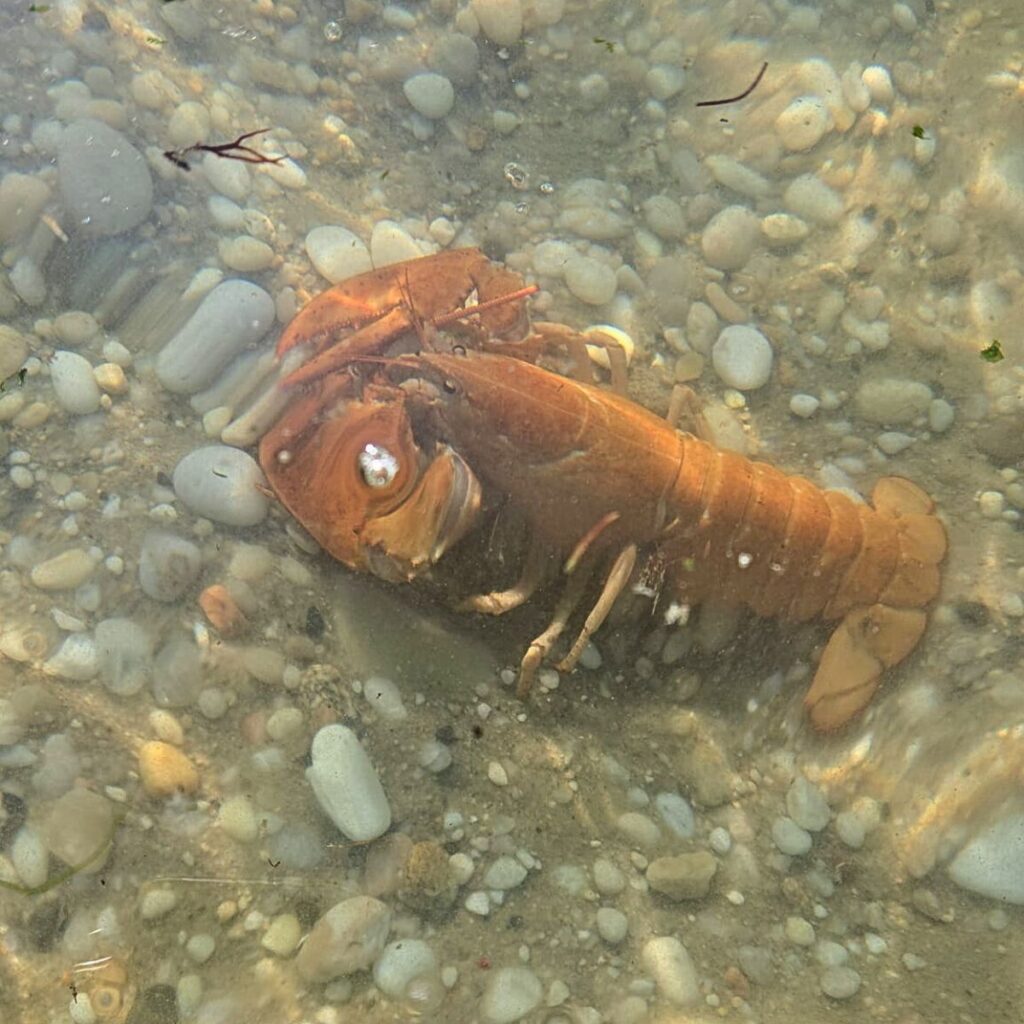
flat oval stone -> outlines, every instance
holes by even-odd
[[[172,479],[176,496],[194,513],[227,525],[243,527],[256,525],[264,519],[270,506],[260,487],[266,487],[265,477],[254,459],[244,451],[224,445],[211,445],[194,451],[185,456],[175,468]]]

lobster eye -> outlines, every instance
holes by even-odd
[[[442,384],[443,389],[447,394],[452,395],[456,394],[458,391],[458,387],[454,380],[449,379],[445,379]]]
[[[358,465],[364,481],[369,487],[377,489],[389,486],[395,479],[399,471],[399,463],[397,458],[384,447],[369,443],[364,446],[358,457]]]

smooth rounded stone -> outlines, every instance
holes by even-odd
[[[275,916],[270,922],[261,939],[261,946],[279,957],[288,957],[294,952],[302,938],[303,930],[301,923],[295,915],[290,913],[284,913]]]
[[[883,426],[896,426],[912,423],[915,419],[927,415],[934,396],[932,390],[924,383],[902,378],[884,378],[863,383],[855,394],[854,403],[859,415],[870,422]]]
[[[657,237],[665,241],[681,241],[687,233],[688,227],[685,214],[680,204],[668,196],[658,195],[645,200],[642,208],[646,224]]]
[[[518,860],[510,856],[501,856],[490,865],[483,876],[483,884],[485,888],[493,890],[509,890],[517,887],[526,879],[528,871]]]
[[[831,128],[831,117],[825,103],[817,96],[801,96],[793,100],[778,116],[775,121],[775,130],[784,147],[791,152],[803,152],[813,148]]]
[[[861,979],[858,973],[851,968],[840,966],[827,968],[820,977],[820,986],[823,993],[833,999],[840,1000],[851,998],[860,989]]]
[[[43,821],[41,832],[43,840],[51,854],[69,865],[81,865],[100,851],[112,838],[114,811],[111,802],[95,792],[76,786],[54,801]],[[86,873],[98,872],[106,860],[106,855],[100,855],[81,870]]]
[[[750,259],[758,242],[760,230],[760,222],[757,216],[746,207],[736,205],[727,207],[716,214],[706,224],[701,237],[701,247],[705,260],[712,266],[721,270],[729,271],[741,269]]]
[[[29,888],[35,888],[41,886],[46,882],[49,871],[49,853],[39,832],[30,826],[25,826],[18,831],[10,847],[10,859],[22,885]]]
[[[773,350],[767,339],[758,329],[745,325],[731,325],[722,330],[712,348],[712,362],[715,372],[726,385],[741,391],[755,390],[765,385],[770,378],[773,364]]]
[[[602,940],[611,945],[616,945],[623,942],[628,932],[628,919],[625,914],[615,908],[603,907],[596,912],[596,928]]]
[[[568,231],[592,241],[607,241],[619,238],[631,231],[631,223],[628,219],[613,211],[599,206],[585,205],[577,205],[562,211],[556,222],[556,227],[561,230]]]
[[[420,939],[408,938],[388,944],[373,966],[374,983],[386,995],[393,999],[400,999],[404,997],[409,983],[422,975],[435,975],[438,971],[437,958],[428,943]]]
[[[194,451],[183,457],[174,469],[172,480],[176,497],[194,513],[229,526],[248,527],[260,523],[267,515],[270,503],[261,489],[266,487],[266,480],[258,464],[248,453],[226,445],[212,445]]]
[[[167,888],[155,888],[147,891],[140,901],[140,915],[145,920],[153,920],[166,915],[178,905],[178,896],[174,890]]]
[[[218,245],[218,252],[221,260],[229,269],[244,273],[256,272],[268,268],[274,260],[274,251],[267,243],[249,235],[243,234],[231,238],[221,239]]]
[[[693,810],[689,802],[677,793],[665,792],[656,795],[654,802],[656,808],[663,821],[676,836],[686,839],[692,838],[696,831],[696,824]]]
[[[305,240],[305,249],[316,271],[333,284],[370,270],[373,266],[367,246],[356,234],[341,226],[325,225],[309,230]]]
[[[319,730],[313,740],[311,751],[312,763],[306,771],[306,777],[321,808],[342,833],[354,841],[361,842],[377,838],[391,826],[391,809],[378,775],[355,733],[342,725],[328,725]]]
[[[148,633],[133,620],[122,618],[109,618],[98,623],[94,632],[100,680],[107,689],[118,696],[132,696],[150,683],[153,667],[153,645]]]
[[[450,113],[454,105],[455,97],[454,87],[448,78],[435,72],[421,72],[408,77],[403,84],[403,92],[413,109],[422,116],[430,120],[441,120]]]
[[[683,89],[686,79],[686,74],[682,67],[669,64],[656,64],[647,71],[643,82],[652,98],[660,102],[664,102],[676,95]]]
[[[949,876],[960,887],[987,897],[1018,905],[1024,905],[1024,813],[1013,813],[1006,815],[968,840],[948,867]]]
[[[489,41],[499,46],[511,46],[519,40],[523,29],[523,16],[521,0],[471,0],[471,6],[482,31]]]
[[[3,176],[0,182],[0,246],[5,246],[30,232],[35,226],[50,197],[50,188],[40,177],[12,172]]]
[[[894,91],[891,76],[887,68],[880,65],[873,65],[864,69],[861,75],[861,80],[868,91],[872,102],[887,106],[894,98]]]
[[[203,679],[203,671],[199,648],[191,639],[176,637],[168,641],[160,650],[155,659],[152,675],[152,690],[155,701],[161,707],[187,707],[193,704],[201,695]]]
[[[803,829],[788,817],[779,817],[773,822],[771,831],[773,840],[780,852],[789,856],[802,856],[809,852],[813,842],[811,834]]]
[[[809,418],[816,413],[821,404],[820,400],[814,396],[808,394],[800,393],[793,396],[790,400],[789,407],[791,412],[796,416],[803,419]]]
[[[876,436],[875,443],[885,455],[894,456],[904,451],[915,443],[916,439],[912,436],[898,431],[886,431]]]
[[[8,275],[8,279],[12,288],[17,295],[27,306],[34,307],[41,305],[46,300],[47,292],[46,280],[37,262],[31,256],[25,255],[18,258]]]
[[[566,263],[564,269],[564,277],[566,285],[575,298],[590,305],[604,305],[614,297],[617,285],[616,273],[607,265],[590,257],[573,256]]]
[[[385,219],[376,222],[372,230],[370,244],[370,253],[373,266],[378,268],[422,256],[423,252],[415,241],[403,227],[394,221]]]
[[[199,781],[198,772],[189,758],[175,746],[162,741],[149,741],[141,746],[138,753],[138,767],[140,779],[145,792],[152,797],[167,797],[179,794],[192,794],[198,789]]]
[[[380,717],[388,721],[397,722],[405,720],[408,716],[408,712],[405,707],[400,689],[392,680],[379,676],[373,676],[363,684],[363,695],[366,701]]]
[[[243,162],[224,159],[212,153],[206,153],[201,165],[202,170],[211,187],[222,195],[239,203],[243,203],[249,195],[252,184],[252,175]]]
[[[532,265],[535,273],[541,276],[548,276],[558,278],[563,276],[567,264],[576,254],[575,249],[568,243],[561,240],[553,239],[538,243],[533,252],[532,259]]]
[[[310,983],[320,984],[361,971],[369,970],[384,949],[391,923],[391,912],[387,905],[376,899],[366,896],[356,896],[335,904],[317,921],[295,959],[296,968],[304,980]]]
[[[641,957],[644,968],[653,979],[661,996],[676,1006],[690,1006],[696,1004],[701,996],[697,971],[688,952],[680,940],[671,935],[651,938],[643,946]]]
[[[853,849],[859,849],[865,842],[867,830],[861,817],[852,811],[843,811],[836,816],[835,823],[836,834],[845,845]]]
[[[200,550],[195,544],[181,537],[167,532],[154,530],[147,532],[143,540],[139,560],[139,580],[141,588],[146,595],[154,600],[167,603],[177,601],[194,582],[198,576],[202,562]]]
[[[324,847],[320,834],[312,827],[302,823],[291,823],[286,825],[267,839],[266,844],[269,855],[289,870],[300,871],[312,870],[321,864],[325,855]]]
[[[73,681],[84,681],[94,678],[98,672],[98,661],[95,643],[92,637],[86,633],[74,633],[67,636],[56,650],[43,664],[43,670],[46,674]]]
[[[660,841],[661,833],[656,823],[649,817],[638,812],[627,812],[620,815],[616,820],[616,827],[631,843],[641,848],[650,848],[656,845]]]
[[[182,328],[161,350],[156,361],[156,374],[162,385],[171,392],[191,395],[203,390],[241,351],[255,344],[265,335],[275,321],[275,305],[271,296],[256,284],[241,280],[227,280],[212,289]]]
[[[178,147],[186,147],[207,141],[210,135],[211,121],[209,112],[203,104],[193,101],[184,101],[176,107],[167,124],[167,133],[173,144]]]
[[[216,948],[216,942],[213,936],[206,933],[199,933],[189,937],[185,945],[185,951],[193,962],[200,964],[207,962],[212,956]]]
[[[791,784],[786,795],[786,807],[789,815],[800,827],[812,832],[821,831],[829,824],[831,812],[826,799],[819,788],[799,774]]]
[[[959,247],[962,237],[962,229],[960,223],[954,217],[940,213],[929,216],[925,222],[922,235],[925,243],[936,255],[948,255],[952,253]]]
[[[237,842],[249,843],[258,838],[260,820],[250,799],[242,793],[230,797],[223,801],[217,814],[217,823],[224,832]]]
[[[61,314],[54,319],[53,324],[54,333],[61,342],[71,347],[76,348],[90,341],[98,335],[100,328],[95,318],[91,313],[80,311],[70,311]]]
[[[810,230],[807,224],[800,218],[787,213],[776,213],[765,216],[761,221],[761,232],[770,243],[781,246],[795,244],[806,238]]]
[[[928,419],[929,429],[937,433],[942,433],[950,429],[955,419],[955,409],[946,399],[935,399],[929,404]]]
[[[513,1024],[525,1017],[540,1005],[543,995],[542,982],[531,969],[526,967],[504,967],[492,972],[488,980],[480,1001],[479,1008],[482,1019],[489,1024]]]
[[[115,235],[134,228],[149,216],[153,199],[153,186],[149,168],[143,156],[122,133],[97,120],[81,119],[70,124],[61,135],[57,155],[59,181],[65,207],[86,235],[95,236]]]
[[[826,226],[834,225],[841,219],[844,209],[844,202],[842,196],[814,174],[805,174],[794,179],[786,189],[783,195],[784,204],[791,213],[813,223]]]
[[[54,352],[49,364],[51,381],[59,406],[71,415],[85,415],[93,413],[99,409],[102,394],[93,374],[93,368],[89,361],[77,353],[65,350]]]
[[[445,76],[457,85],[469,85],[475,82],[479,67],[479,53],[476,42],[469,36],[456,32],[450,32],[442,35],[432,43],[429,58],[430,67],[435,71]]]
[[[711,881],[717,870],[717,862],[713,855],[705,850],[668,857],[661,857],[652,861],[646,870],[646,877],[651,889],[675,900],[700,899],[708,894]]]
[[[610,861],[604,858],[599,858],[594,862],[593,869],[594,885],[598,892],[606,896],[611,896],[619,894],[626,888],[626,878],[622,871]]]
[[[788,940],[796,945],[808,947],[814,944],[815,938],[814,926],[804,918],[797,916],[788,916],[785,923],[785,933]]]
[[[91,576],[96,564],[92,555],[86,550],[79,548],[71,548],[54,557],[37,564],[31,569],[30,578],[34,586],[44,590],[57,591],[77,588]]]

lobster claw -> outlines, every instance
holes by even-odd
[[[420,477],[414,489],[404,501],[389,514],[369,519],[359,534],[367,567],[375,576],[394,582],[408,582],[435,563],[474,526],[481,504],[481,487],[476,476],[462,457],[448,446],[443,446]]]

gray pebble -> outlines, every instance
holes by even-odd
[[[830,808],[819,788],[802,776],[797,776],[787,792],[786,805],[789,815],[801,828],[814,832],[824,830],[830,819]]]
[[[604,941],[612,945],[616,945],[624,940],[628,931],[628,920],[625,914],[615,908],[603,907],[596,912],[596,925],[598,933]]]
[[[786,817],[779,817],[772,823],[772,837],[778,849],[783,853],[789,856],[802,856],[810,851],[812,844],[812,838],[810,833],[803,829],[790,818]]]
[[[156,703],[162,707],[189,707],[198,698],[202,684],[202,666],[198,647],[190,639],[176,638],[165,644],[156,657],[153,672],[153,692]]]
[[[831,998],[839,1000],[851,998],[859,989],[861,982],[860,976],[855,970],[845,967],[832,967],[824,971],[820,979],[820,985],[823,993]]]
[[[694,836],[696,829],[695,817],[691,806],[683,797],[676,793],[664,792],[657,795],[654,801],[656,809],[670,831],[680,838],[688,839]]]
[[[168,603],[178,600],[197,578],[201,567],[201,553],[195,544],[179,536],[161,531],[150,531],[144,536],[139,561],[139,579],[141,588],[146,595],[155,600]]]
[[[264,519],[269,507],[268,500],[259,488],[267,485],[263,474],[255,460],[246,452],[224,445],[211,445],[191,452],[178,463],[173,474],[173,484],[176,496],[194,513],[227,525],[244,527],[256,525]]]
[[[487,889],[506,890],[517,888],[527,877],[527,869],[514,858],[510,856],[501,856],[490,865],[483,877],[483,884]]]
[[[153,658],[152,642],[144,629],[132,620],[124,618],[109,618],[98,623],[94,632],[100,678],[106,688],[119,696],[129,696],[136,693],[148,684],[152,672]]]

